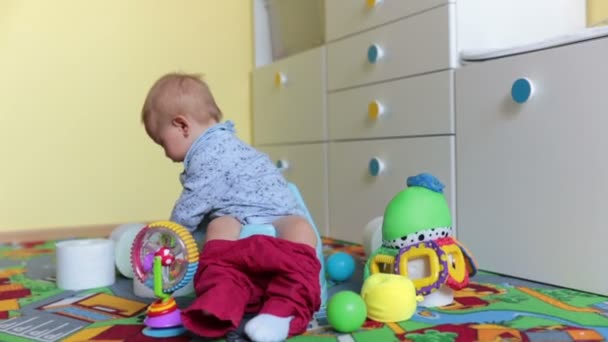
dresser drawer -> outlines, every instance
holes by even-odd
[[[455,33],[449,28],[453,25],[454,5],[450,4],[353,36],[331,43],[327,45],[328,61],[328,90],[334,90],[434,71],[444,70],[456,66],[455,39],[451,36]]]
[[[328,226],[327,171],[327,143],[319,143],[317,144],[308,144],[284,146],[267,146],[259,147],[260,150],[268,154],[278,167],[282,168],[284,176],[298,187],[307,206],[319,230],[321,235],[329,235]]]
[[[372,28],[395,20],[421,12],[425,10],[445,4],[454,1],[442,0],[344,0],[325,0],[326,28],[326,40],[329,41]]]
[[[453,208],[454,140],[453,136],[443,136],[439,137],[426,137],[331,143],[329,153],[330,162],[329,173],[329,186],[330,226],[332,237],[357,242],[361,241],[364,227],[372,218],[383,215],[387,204],[398,192],[405,188],[407,177],[424,172],[431,173],[447,186],[444,191],[449,204]],[[381,163],[380,172],[374,177],[371,165],[373,160]]]
[[[325,47],[320,47],[287,58],[253,71],[253,137],[255,145],[266,144],[318,141],[326,140],[326,126]]]
[[[599,270],[606,268],[606,243],[608,236],[606,225],[606,195],[608,191],[608,160],[607,156],[608,98],[606,94],[608,39],[604,38],[587,42],[469,65],[456,72],[458,196],[459,237],[475,256],[483,269],[542,282],[608,295],[608,273]]]
[[[445,71],[362,87],[329,93],[328,100],[329,135],[330,140],[421,135],[438,134],[454,134],[453,92],[453,70]]]

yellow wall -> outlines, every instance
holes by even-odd
[[[243,0],[187,0],[165,1],[139,0],[96,0],[86,1],[64,0],[43,1],[29,0],[2,0],[0,4],[0,144],[2,162],[0,166],[0,231],[115,223],[167,218],[180,189],[178,178],[181,167],[165,158],[161,149],[149,141],[139,120],[139,110],[148,87],[162,73],[179,70],[204,73],[226,118],[235,121],[241,138],[250,141],[249,73],[252,67],[251,3]]]
[[[587,0],[587,24],[592,25],[597,23],[608,18],[608,0]]]

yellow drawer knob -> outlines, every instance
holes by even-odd
[[[366,0],[366,4],[369,9],[373,8],[377,5],[383,1],[381,0]]]
[[[371,101],[368,105],[368,117],[372,120],[377,120],[380,116],[384,114],[384,108],[381,103],[375,100]]]
[[[286,84],[287,80],[287,78],[285,74],[281,72],[277,72],[275,75],[274,81],[276,87],[280,87]]]

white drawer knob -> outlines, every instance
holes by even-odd
[[[369,162],[368,166],[368,170],[371,176],[377,176],[381,174],[385,168],[384,162],[378,158],[377,157],[373,157]]]
[[[369,63],[374,64],[380,60],[384,55],[383,49],[378,45],[376,44],[372,44],[368,47],[367,54],[367,58]]]
[[[376,100],[372,101],[368,104],[368,117],[372,120],[376,120],[385,113],[384,106],[378,101]]]
[[[366,6],[371,9],[378,5],[378,4],[382,2],[382,0],[366,0]]]
[[[289,167],[289,163],[288,161],[283,159],[280,159],[276,161],[276,166],[279,170],[284,171],[288,169]]]
[[[287,82],[287,76],[282,72],[277,72],[275,75],[274,82],[276,87],[278,88],[285,85]]]

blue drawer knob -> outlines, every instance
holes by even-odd
[[[283,160],[281,159],[276,161],[276,166],[279,170],[283,171],[288,169],[289,167],[289,162],[287,160]]]
[[[384,169],[384,163],[379,159],[375,157],[369,161],[368,168],[368,170],[371,176],[378,176]]]
[[[511,94],[512,98],[515,102],[520,104],[525,102],[529,100],[533,93],[533,84],[529,79],[525,78],[518,78],[513,84],[511,90]]]
[[[373,44],[368,47],[367,56],[369,63],[374,64],[382,58],[383,54],[381,47],[376,44]]]

